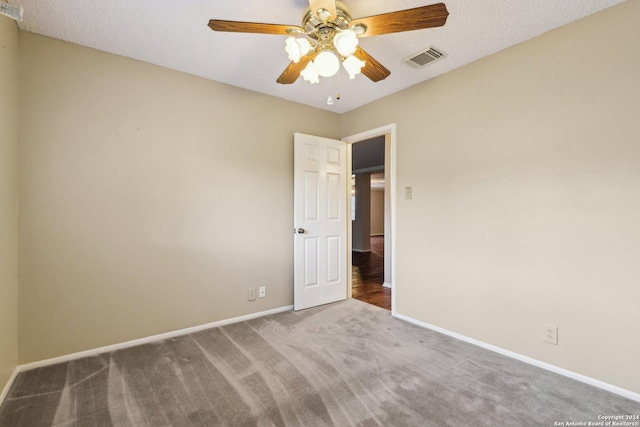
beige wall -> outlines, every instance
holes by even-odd
[[[19,36],[15,21],[0,16],[0,393],[16,367],[18,360],[17,300],[18,296],[18,168],[18,148],[19,136],[18,132],[19,88]]]
[[[640,186],[640,136],[639,28],[640,1],[628,2],[339,117],[310,108],[32,34],[21,32],[20,276],[20,363],[25,363],[292,303],[292,132],[297,131],[332,137],[350,135],[393,122],[398,124],[397,189],[413,186],[413,200],[397,199],[397,312],[639,393],[639,326]],[[15,273],[15,229],[2,224],[3,269],[0,283],[2,323],[0,383],[15,365]],[[3,96],[0,105],[14,118],[0,123],[2,172],[0,204],[3,219],[16,223],[15,164],[17,133],[16,95]],[[16,48],[16,31],[2,22],[0,77],[17,75]],[[559,326],[560,346],[545,345],[540,339],[545,322]],[[266,284],[268,298],[247,303],[246,288]],[[429,120],[430,136],[423,134],[424,120]]]
[[[24,363],[292,304],[293,132],[301,132],[337,138],[338,115],[33,34],[21,33],[21,58],[22,62],[20,191],[21,195],[20,259],[20,363]],[[267,298],[247,302],[248,287],[267,286]]]
[[[373,189],[371,192],[371,219],[370,217],[371,224],[370,235],[379,235],[384,234],[384,211],[385,207],[384,202],[385,194],[384,190]]]
[[[396,305],[398,313],[640,393],[640,308],[640,73],[640,1],[630,1],[341,116],[343,134],[350,135],[390,123],[397,123],[397,189],[413,186],[413,200],[397,197]],[[559,326],[559,346],[550,345],[540,340],[544,323]]]
[[[355,202],[355,220],[352,221],[352,249],[361,252],[370,252],[371,208],[371,173],[359,173],[355,175],[355,191],[356,195]]]

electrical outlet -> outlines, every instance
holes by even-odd
[[[266,288],[265,286],[261,286],[260,288],[259,286],[259,298],[264,298],[266,295]]]
[[[544,335],[543,337],[544,341],[555,345],[558,345],[558,328],[557,326],[549,325],[544,325]]]
[[[251,301],[256,300],[256,288],[249,288],[248,291],[248,300]]]

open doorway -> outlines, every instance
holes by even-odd
[[[390,310],[392,305],[392,299],[389,275],[385,278],[385,211],[390,210],[385,206],[387,181],[385,172],[386,144],[385,134],[354,143],[351,147],[352,184],[351,189],[351,245],[352,253],[351,272],[352,286],[351,296],[356,299]]]
[[[384,201],[385,210],[384,223],[384,265],[383,269],[384,277],[383,287],[390,288],[391,304],[391,315],[396,316],[396,270],[395,265],[396,253],[395,249],[396,231],[396,196],[395,192],[396,174],[396,125],[394,123],[342,138],[347,144],[347,159],[348,175],[352,174],[352,151],[355,144],[378,137],[384,137],[385,154],[384,167],[385,184]],[[353,257],[352,233],[353,221],[348,221],[348,272],[351,272]],[[353,281],[349,275],[348,297],[352,297]],[[350,215],[351,213],[351,205],[347,203]]]

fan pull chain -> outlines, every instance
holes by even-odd
[[[337,80],[336,87],[336,100],[340,100],[339,86],[340,80],[340,72],[337,72],[335,78]],[[330,94],[327,99],[327,104],[329,105],[333,105],[334,103],[334,99]],[[331,82],[335,81],[331,78]]]

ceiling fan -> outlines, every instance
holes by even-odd
[[[382,80],[390,75],[390,71],[381,64],[358,45],[358,38],[443,26],[449,14],[443,3],[392,12],[363,18],[353,19],[345,5],[341,1],[331,0],[309,0],[309,6],[304,12],[301,26],[219,20],[211,19],[208,25],[213,31],[271,34],[288,36],[285,49],[291,62],[276,81],[281,84],[292,84],[301,76],[311,83],[317,83],[319,76],[328,77],[338,73],[341,61],[352,79],[360,72],[374,82]]]

